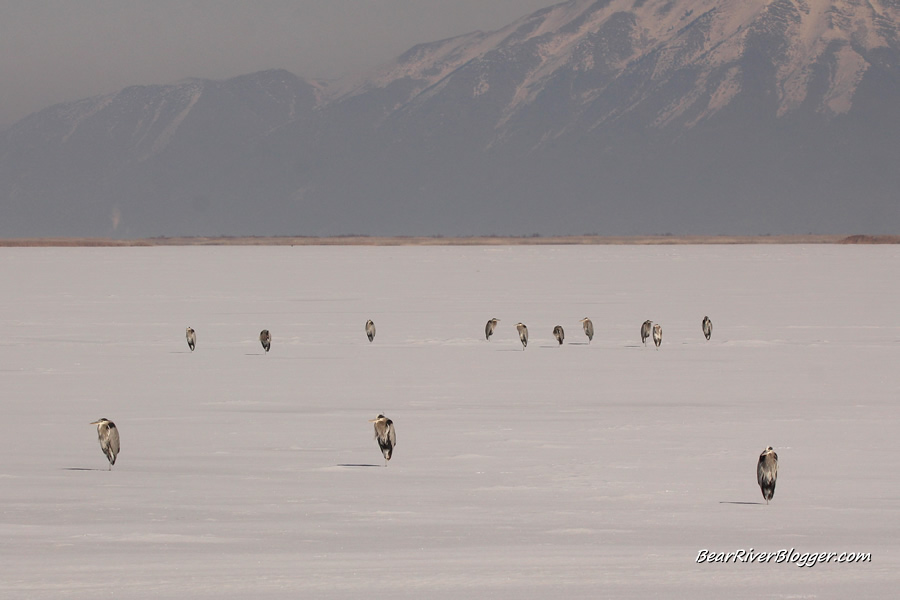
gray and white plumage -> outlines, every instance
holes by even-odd
[[[265,329],[260,332],[259,338],[260,342],[266,353],[268,353],[270,349],[271,345],[271,340],[272,338],[269,330]]]
[[[757,466],[757,479],[763,496],[767,504],[773,498],[776,484],[778,465],[778,456],[770,445],[760,454]]]
[[[704,316],[702,323],[702,330],[706,339],[709,340],[711,336],[712,330],[712,325],[711,321],[708,316]]]
[[[497,324],[500,320],[496,318],[491,318],[493,319],[488,320],[485,327],[485,336],[488,341],[493,334]]]
[[[641,340],[644,345],[646,345],[646,340],[650,337],[652,328],[652,320],[646,320],[641,327]]]
[[[592,322],[589,318],[585,317],[581,321],[585,335],[589,338],[589,343],[591,342],[594,334],[594,330]]]
[[[376,329],[373,320],[367,320],[365,327],[365,331],[368,339],[371,344],[374,338],[376,333]]]
[[[564,340],[564,331],[561,325],[556,325],[553,330],[553,334],[556,339],[561,346]]]
[[[523,351],[527,347],[528,339],[528,331],[527,326],[520,322],[516,326],[519,336],[521,342],[523,346]]]
[[[109,463],[109,471],[115,463],[120,450],[120,441],[118,429],[113,422],[105,418],[102,418],[97,421],[90,423],[97,426],[98,437],[101,449],[108,459]]]
[[[195,350],[196,340],[196,334],[194,329],[190,327],[186,327],[186,337],[187,343],[191,351]]]
[[[653,325],[653,331],[652,335],[656,348],[658,349],[661,343],[662,339],[662,330],[660,325],[657,323]]]
[[[387,463],[391,458],[393,449],[396,444],[396,434],[393,421],[380,413],[376,418],[369,421],[374,423],[375,438],[377,442],[385,460],[385,467]]]

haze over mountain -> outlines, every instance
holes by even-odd
[[[165,86],[132,86],[118,93],[57,105],[29,116],[0,135],[0,236],[64,235],[328,235],[639,234],[894,233],[900,226],[900,59],[900,0],[574,0],[543,9],[494,32],[478,32],[414,47],[388,65],[359,80],[328,85],[306,81],[284,71],[266,71],[223,81],[191,80]]]

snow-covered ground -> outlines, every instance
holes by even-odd
[[[731,598],[892,597],[900,585],[900,428],[900,248],[893,246],[752,246],[404,247],[191,247],[0,249],[0,598],[642,598],[651,597]],[[728,552],[752,548],[757,552],[870,552],[872,562],[852,564],[696,564],[699,551]],[[769,444],[778,452],[781,469],[773,502],[765,506],[754,476],[758,454]],[[122,452],[111,473],[90,422],[102,417],[113,419],[121,432]],[[368,421],[381,411],[396,422],[398,445],[386,469]],[[641,346],[638,333],[645,318],[663,325],[662,347]],[[523,352],[515,328],[518,320],[528,324],[532,341]],[[263,327],[273,332],[272,351],[264,355],[257,336]],[[597,333],[588,345],[578,319],[591,317]],[[191,354],[183,336],[188,324],[197,330],[197,350]],[[482,333],[490,316],[502,319],[490,343]],[[567,342],[560,348],[550,334],[557,323],[565,328]],[[711,342],[701,336],[703,315],[714,321]],[[373,344],[363,333],[368,317],[378,326]]]

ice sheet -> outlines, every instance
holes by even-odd
[[[33,248],[0,250],[0,393],[0,596],[7,598],[411,598],[890,597],[899,584],[900,442],[898,438],[900,249],[895,246],[744,246],[279,247]],[[872,562],[855,564],[696,564],[697,552],[750,550],[870,551]],[[779,453],[779,478],[773,502],[766,507],[754,477],[757,456],[769,444]],[[122,452],[111,473],[90,421],[111,418],[121,431]],[[398,445],[386,469],[368,421],[381,411],[395,421]],[[641,346],[639,330],[645,318],[663,325],[662,347]],[[595,325],[594,341],[588,345],[578,320],[587,315]],[[514,325],[527,323],[531,342],[523,352]],[[484,324],[491,317],[502,319],[490,343],[484,340]],[[257,337],[264,327],[272,332],[272,351],[266,356]],[[198,332],[193,354],[183,336],[188,324]],[[700,328],[706,314],[715,327],[708,343]],[[557,323],[567,332],[561,348],[550,334]],[[369,317],[378,328],[371,345],[363,329]]]

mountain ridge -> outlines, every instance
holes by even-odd
[[[725,234],[834,233],[839,232],[890,233],[900,226],[895,190],[900,182],[890,165],[898,156],[900,125],[900,3],[896,0],[571,0],[539,10],[495,31],[471,33],[414,46],[390,63],[357,80],[326,84],[308,81],[282,70],[263,71],[221,81],[194,79],[163,86],[133,86],[112,94],[56,105],[33,114],[0,133],[0,195],[6,207],[0,235],[43,232],[49,235],[369,235],[614,234],[671,233]]]

